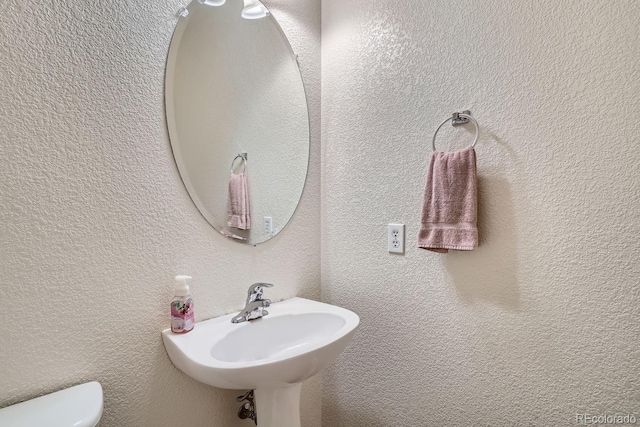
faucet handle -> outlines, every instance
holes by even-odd
[[[249,287],[248,291],[248,295],[250,296],[254,294],[262,294],[262,288],[265,287],[273,287],[273,284],[265,283],[255,283]]]

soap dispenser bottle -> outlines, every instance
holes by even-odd
[[[171,331],[175,333],[186,333],[190,331],[194,328],[195,321],[194,312],[194,302],[190,295],[190,291],[186,281],[192,277],[184,275],[179,275],[175,277],[176,283],[175,292],[175,296],[171,303]]]

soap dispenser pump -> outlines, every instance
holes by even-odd
[[[190,295],[190,291],[186,281],[192,277],[184,275],[179,275],[175,277],[176,283],[175,292],[175,296],[171,303],[171,331],[175,333],[186,333],[192,330],[195,324],[194,307],[194,302]]]

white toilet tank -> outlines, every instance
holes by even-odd
[[[0,426],[5,427],[96,427],[103,412],[103,393],[101,385],[97,382],[90,382],[56,392],[4,408],[0,410]]]

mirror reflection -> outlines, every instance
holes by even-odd
[[[170,47],[166,75],[166,100],[167,120],[173,153],[184,183],[192,199],[206,220],[222,234],[239,242],[253,244],[264,242],[281,231],[293,215],[302,193],[307,172],[309,152],[309,124],[305,92],[295,55],[277,22],[259,1],[226,0],[201,0],[192,2],[187,9],[189,14],[179,19]]]

